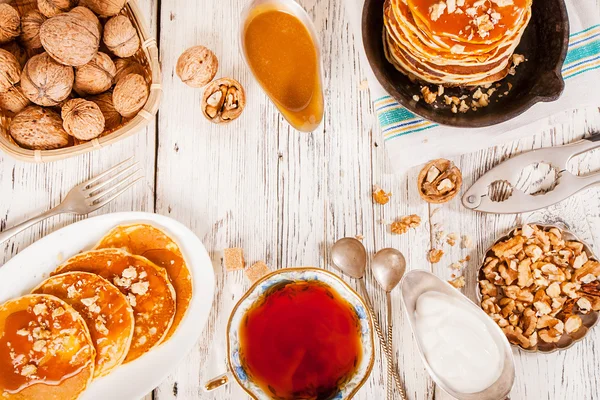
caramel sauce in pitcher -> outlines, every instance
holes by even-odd
[[[282,400],[302,399],[323,400],[334,398],[344,383],[350,380],[361,360],[362,350],[359,320],[352,306],[326,284],[319,282],[285,282],[269,290],[245,315],[240,327],[240,357],[247,372],[263,391],[273,397]]]
[[[295,16],[285,11],[273,8],[255,10],[246,23],[243,34],[244,45],[247,61],[255,77],[282,114],[293,127],[301,131],[311,132],[317,128],[323,117],[324,102],[322,93],[319,61],[317,47],[305,25]]]

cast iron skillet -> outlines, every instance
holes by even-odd
[[[441,100],[434,103],[438,108],[428,105],[422,100],[416,102],[412,99],[415,94],[420,95],[421,83],[412,82],[403,74],[395,69],[386,59],[382,41],[384,0],[365,0],[362,19],[362,34],[367,57],[377,79],[387,92],[410,111],[431,121],[444,125],[473,128],[495,125],[517,117],[539,102],[549,102],[557,100],[563,92],[565,86],[561,72],[568,49],[569,35],[569,21],[564,0],[534,0],[531,20],[515,53],[524,55],[528,60],[517,67],[517,72],[515,76],[510,75],[502,81],[498,91],[492,96],[489,106],[478,110],[455,114]],[[445,94],[452,96],[468,94],[469,90],[457,88],[446,89]],[[512,88],[507,95],[497,96],[508,91],[508,83],[512,84]]]

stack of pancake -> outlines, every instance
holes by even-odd
[[[9,301],[0,306],[0,398],[17,399],[76,399],[87,387],[92,380],[106,375],[122,364],[135,360],[169,338],[176,330],[189,306],[192,295],[192,282],[190,274],[178,245],[158,228],[144,224],[117,227],[106,235],[93,250],[78,254],[61,265],[29,295]]]
[[[470,87],[491,84],[504,78],[509,72],[512,66],[512,57],[531,18],[532,0],[386,0],[384,7],[384,28],[383,39],[387,59],[400,71],[414,80],[449,87]]]

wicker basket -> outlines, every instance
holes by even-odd
[[[162,94],[162,80],[160,68],[158,47],[155,39],[151,38],[136,0],[131,0],[121,12],[129,18],[138,31],[142,44],[140,49],[133,58],[141,64],[146,74],[145,78],[150,84],[150,95],[144,107],[135,117],[124,120],[121,125],[91,141],[64,148],[51,150],[31,150],[20,147],[14,141],[8,131],[12,116],[0,110],[0,149],[12,157],[22,161],[39,163],[60,160],[92,151],[106,146],[132,135],[147,126],[153,120],[158,109]],[[29,0],[16,0],[11,4],[22,13],[37,6],[36,2]]]

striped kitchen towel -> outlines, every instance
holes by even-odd
[[[571,34],[568,53],[562,73],[566,83],[565,91],[558,101],[550,103],[538,103],[522,115],[512,120],[491,127],[470,129],[441,126],[417,116],[401,106],[379,85],[368,64],[362,44],[361,23],[362,8],[364,0],[346,0],[346,7],[354,32],[354,36],[362,54],[362,66],[366,67],[371,95],[388,154],[395,171],[399,172],[436,158],[448,158],[514,140],[536,133],[547,127],[535,122],[566,110],[591,106],[600,106],[600,0],[566,0],[569,14]]]

